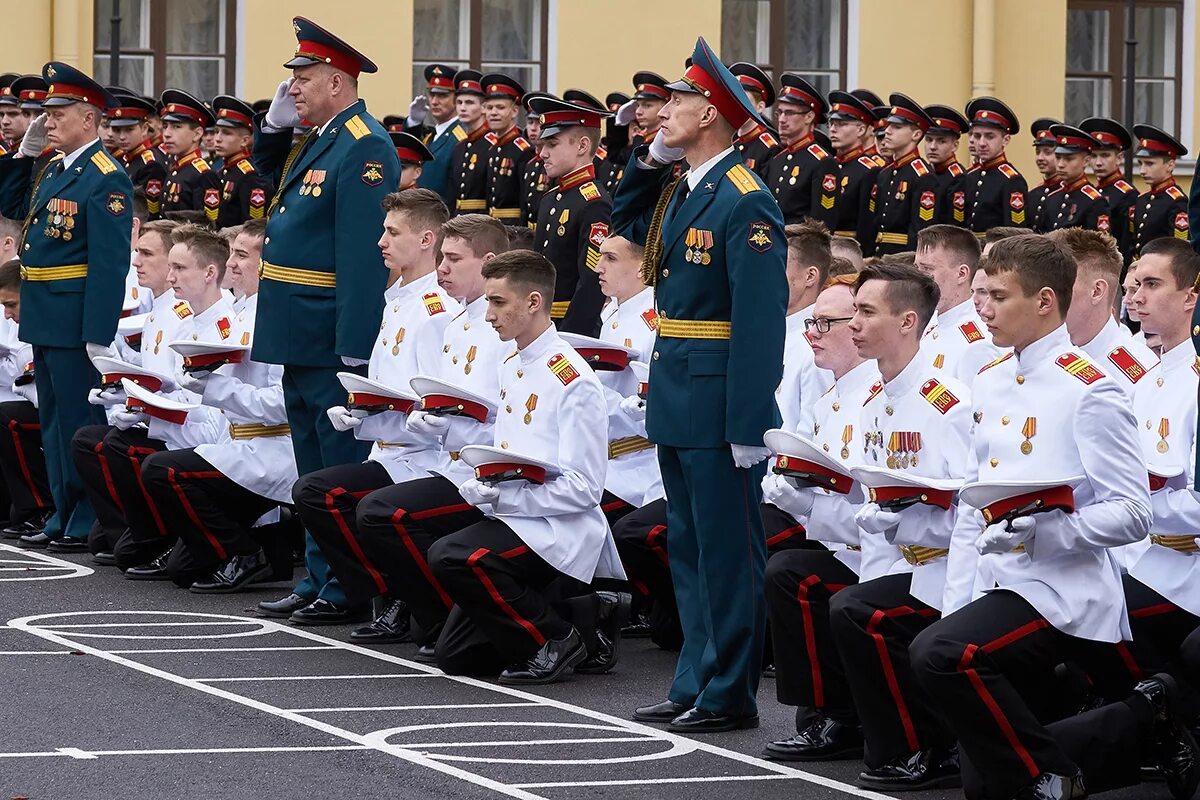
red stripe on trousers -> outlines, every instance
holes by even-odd
[[[120,497],[116,490],[115,484],[110,471],[106,456],[103,454],[104,442],[100,441],[94,446],[93,451],[97,456],[105,483],[106,489],[118,510],[124,515],[124,508]]]
[[[453,513],[458,513],[470,510],[474,508],[472,504],[464,502],[450,505],[440,506],[411,513],[407,515],[415,521],[441,516]]]
[[[343,513],[336,504],[339,497],[349,494],[353,498],[357,499],[354,494],[340,487],[336,487],[325,493],[325,504],[326,508],[351,551],[372,579],[380,595],[387,595],[387,586],[382,576],[370,561],[346,523]]]
[[[1133,618],[1141,618],[1171,613],[1180,609],[1174,604],[1169,602],[1149,606],[1129,612],[1129,616]]]
[[[478,548],[467,560],[467,564],[476,575],[496,604],[515,622],[528,632],[540,648],[546,643],[546,639],[531,622],[525,619],[504,600],[490,578],[478,563],[484,556],[490,555],[491,551],[485,548]],[[529,549],[524,547],[518,547],[499,555],[503,557],[518,556]]]
[[[624,501],[619,499],[606,504],[602,504],[601,507],[602,512],[606,513],[629,505]]]
[[[896,707],[910,751],[915,752],[922,749],[903,695],[900,689],[885,639],[876,630],[879,624],[888,618],[916,614],[920,616],[932,616],[938,613],[934,608],[917,610],[907,606],[901,606],[896,608],[874,611],[866,627],[866,632],[875,642],[876,648],[885,676],[885,680]]]
[[[1118,642],[1116,645],[1118,655],[1129,671],[1131,676],[1134,681],[1140,681],[1145,677],[1141,668],[1136,662],[1125,642]]]
[[[15,420],[10,420],[8,424],[13,441],[22,475],[39,509],[47,507],[39,494],[28,466],[23,447],[18,431],[22,429],[31,430],[40,430],[40,425],[36,424],[25,425]]]
[[[1048,627],[1049,623],[1044,619],[1037,619],[981,646],[969,645],[965,648],[958,666],[959,671],[966,674],[976,692],[993,717],[1009,745],[1017,755],[1032,779],[1036,779],[1042,772],[1026,748],[1020,741],[1015,730],[975,669],[970,666],[977,651],[990,653],[1014,643],[1031,634]]]
[[[174,468],[168,468],[167,473],[168,481],[174,490],[189,519],[202,533],[208,541],[221,561],[227,560],[228,556],[220,542],[206,525],[202,521],[187,497],[176,477],[213,477],[208,473],[177,473]],[[222,473],[216,471],[215,476],[221,477]]]
[[[804,525],[798,525],[787,528],[768,538],[766,542],[768,548],[772,547],[797,535],[804,535],[806,531]]]
[[[153,519],[162,537],[167,535],[164,523],[151,496],[144,483],[141,473],[141,463],[137,457],[138,454],[145,455],[151,455],[158,451],[152,449],[130,446],[127,450],[127,454],[133,466],[136,479],[141,492]]]
[[[820,577],[812,574],[799,583],[796,596],[800,608],[803,621],[805,643],[810,666],[813,689],[813,701],[814,707],[819,709],[824,707],[825,703],[823,688],[823,676],[820,665],[810,603],[808,597],[810,587],[821,583]]]
[[[428,560],[419,550],[401,521],[407,513],[404,509],[397,509],[391,516],[391,520],[393,527],[401,539],[410,556],[430,585],[434,588],[443,604],[447,609],[451,609],[454,605],[453,601],[432,572],[428,564]],[[425,518],[436,515],[425,512],[421,512]],[[459,505],[440,507],[438,508],[458,508]],[[469,504],[464,504],[469,508],[474,507]],[[416,521],[416,516],[408,515]]]
[[[649,548],[659,559],[665,566],[669,566],[669,561],[667,553],[661,546],[657,544],[658,537],[667,530],[666,526],[653,526],[646,535],[645,542]]]

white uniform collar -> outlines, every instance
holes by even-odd
[[[200,313],[196,314],[194,321],[195,326],[200,327],[214,321],[223,314],[228,314],[231,310],[231,306],[227,298],[223,294],[214,304]]]
[[[732,146],[722,151],[697,167],[690,169],[686,178],[689,191],[694,191],[707,173],[722,159],[734,151]]]
[[[1051,359],[1073,349],[1074,349],[1064,323],[1051,332],[1025,347],[1023,351],[1014,355],[1018,364],[1028,369],[1047,359]]]
[[[883,391],[889,399],[894,399],[908,393],[923,376],[925,367],[926,366],[919,350],[907,365],[890,381],[884,382]]]
[[[410,282],[403,279],[399,280],[385,291],[385,299],[390,302],[417,293],[429,293],[437,290],[437,280],[436,269],[427,274],[415,279]]]
[[[75,161],[81,156],[84,151],[90,148],[94,144],[100,140],[97,137],[78,149],[70,153],[65,155],[62,162],[64,171],[72,166]]]
[[[328,127],[333,121],[335,119],[358,102],[357,100],[348,105],[316,129],[316,136],[319,137],[326,131]]]
[[[1191,339],[1187,339],[1171,349],[1163,352],[1160,359],[1161,367],[1164,373],[1171,372],[1176,370],[1189,368],[1198,361]]]
[[[434,127],[434,138],[442,134],[451,127],[454,123],[458,121],[457,115],[453,115],[448,119],[441,123],[437,123]]]
[[[973,299],[969,298],[967,300],[950,308],[943,312],[938,312],[936,316],[936,324],[940,326],[955,327],[968,321],[974,318],[975,314]]]
[[[873,359],[867,359],[834,382],[835,390],[839,397],[845,397],[852,396],[861,389],[870,386],[878,377],[878,365]]]
[[[167,288],[163,293],[154,298],[152,302],[152,311],[156,311],[174,306],[178,301],[173,288]]]
[[[539,359],[551,350],[559,346],[559,338],[557,329],[552,323],[544,333],[524,348],[518,349],[519,358],[523,364],[529,364]]]

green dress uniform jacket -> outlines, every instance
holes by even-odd
[[[455,119],[453,123],[438,136],[434,127],[423,128],[419,136],[434,158],[423,164],[422,174],[417,181],[417,186],[437,192],[443,199],[453,214],[454,208],[455,193],[452,189],[452,164],[455,146],[468,137],[459,120]]]

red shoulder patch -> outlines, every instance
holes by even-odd
[[[531,148],[531,144],[523,137],[518,136],[514,141],[514,143],[519,149],[523,151],[527,151]]]
[[[1167,188],[1166,192],[1172,199],[1179,200],[1186,199],[1186,194],[1176,186],[1173,185]]]
[[[1114,185],[1118,190],[1124,194],[1136,191],[1135,187],[1123,180],[1119,179]]]
[[[579,377],[579,373],[567,358],[561,354],[556,354],[550,358],[547,364],[551,371],[560,381],[565,386]]]
[[[193,312],[189,304],[185,301],[180,300],[173,305],[173,309],[179,319],[184,319],[190,316],[192,316]]]
[[[1147,374],[1147,369],[1123,346],[1111,351],[1107,357],[1131,383],[1136,383]]]
[[[1090,184],[1085,184],[1080,188],[1083,194],[1090,199],[1095,200],[1100,199],[1102,195],[1095,187]]]
[[[220,191],[216,188],[210,188],[205,190],[203,201],[206,208],[213,209],[219,208],[220,202]]]
[[[963,174],[965,170],[962,165],[955,161],[950,164],[948,170],[952,176],[957,177]]]
[[[927,164],[920,158],[916,158],[911,165],[913,170],[919,178],[928,174],[930,170]]]
[[[609,225],[603,222],[591,223],[588,239],[593,246],[597,248],[609,237]]]
[[[775,138],[770,132],[765,132],[759,136],[759,141],[767,147],[773,149],[779,146],[779,142]]]
[[[998,169],[1007,178],[1011,179],[1019,177],[1020,173],[1013,167],[1009,164],[1006,163],[999,165]]]
[[[880,166],[874,158],[870,156],[861,156],[858,160],[859,164],[869,169],[875,169]]]
[[[878,381],[871,386],[868,396],[864,402],[864,406],[868,405],[883,389],[883,381]]]
[[[484,138],[489,144],[494,145],[498,142],[498,138],[494,132],[489,131],[489,132],[485,134]]]
[[[1057,358],[1055,363],[1067,372],[1089,385],[1106,376],[1086,359],[1075,353],[1066,353]]]
[[[943,415],[960,402],[956,396],[952,394],[944,384],[934,378],[924,384],[920,391],[921,395]]]
[[[231,323],[228,317],[222,316],[215,322],[219,335],[222,340],[229,338],[231,331]]]
[[[959,326],[959,329],[968,343],[973,343],[985,338],[978,328],[974,321],[969,321]]]
[[[444,312],[445,308],[440,295],[436,293],[430,293],[423,295],[423,302],[430,317]]]
[[[819,144],[813,143],[807,149],[806,151],[818,159],[823,159],[829,156],[828,152],[823,149]]]

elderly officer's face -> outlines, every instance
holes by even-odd
[[[1060,180],[1069,183],[1077,179],[1083,175],[1087,164],[1087,155],[1083,153],[1073,153],[1071,154],[1060,154],[1055,156],[1056,167]]]
[[[889,294],[889,283],[881,280],[868,280],[856,291],[854,299],[854,313],[849,325],[853,343],[861,357],[865,359],[879,358],[893,350],[901,336],[916,327],[917,314],[913,309],[902,310],[893,308]]]
[[[484,102],[484,113],[489,130],[498,133],[503,133],[513,126],[517,113],[517,105],[510,99],[489,99]]]
[[[672,92],[672,99],[664,105],[659,113],[661,133],[664,143],[673,147],[682,147],[696,138],[699,134],[707,113],[712,106],[701,94],[690,92]]]
[[[333,118],[342,109],[336,107],[340,100],[338,95],[346,78],[346,74],[327,64],[317,64],[294,68],[289,94],[295,99],[297,110],[301,118],[319,126]]]
[[[1151,254],[1140,257],[1138,264],[1138,286],[1131,301],[1137,310],[1142,329],[1148,334],[1157,334],[1171,345],[1186,340],[1190,321],[1196,301],[1196,295],[1191,286],[1180,286],[1172,271],[1172,259],[1161,254]]]
[[[823,290],[817,299],[811,317],[819,323],[805,332],[814,355],[814,361],[818,367],[832,371],[839,378],[859,362],[858,350],[853,341],[852,333],[848,324],[854,317],[854,294],[849,286],[838,284]],[[829,331],[822,331],[827,323]]]
[[[443,92],[430,92],[427,97],[431,116],[439,123],[444,122],[452,117],[456,111],[455,93]]]
[[[1010,139],[1009,134],[989,126],[977,125],[969,132],[969,140],[973,154],[977,160],[984,162],[992,160],[1003,153]]]
[[[96,108],[79,102],[63,106],[53,106],[46,109],[47,119],[46,127],[49,145],[64,152],[68,153],[81,147],[96,135],[98,114]]]

